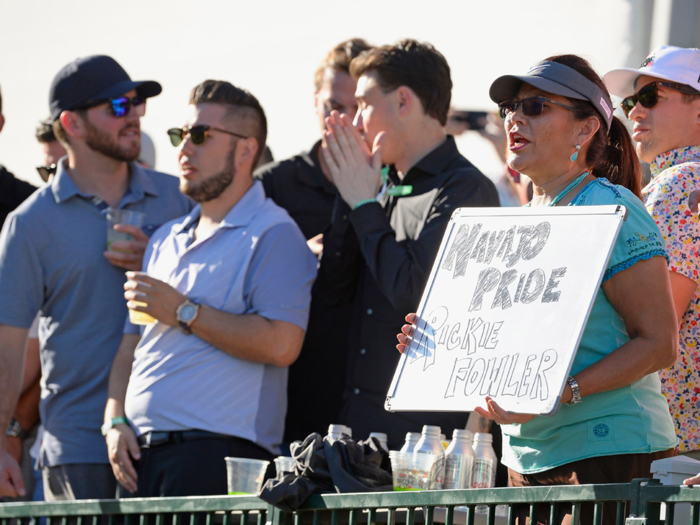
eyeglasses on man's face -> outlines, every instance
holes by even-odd
[[[167,131],[171,142],[174,147],[178,147],[188,135],[193,144],[200,145],[205,141],[210,131],[217,131],[241,138],[246,139],[249,137],[233,132],[212,126],[204,125],[198,125],[181,128],[172,128]]]
[[[624,98],[621,103],[621,108],[628,119],[631,112],[638,102],[643,107],[649,109],[654,107],[658,102],[658,85],[665,87],[687,94],[700,94],[697,90],[685,85],[670,82],[656,81],[648,84],[639,89],[634,95]]]
[[[138,116],[141,117],[145,115],[146,103],[146,99],[138,96],[132,97],[116,97],[106,100],[96,101],[80,109],[87,109],[107,103],[110,111],[113,116],[119,118],[126,117],[130,112],[132,108],[135,108]]]

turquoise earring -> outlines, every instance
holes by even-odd
[[[580,145],[575,145],[576,151],[570,156],[570,160],[573,162],[575,162],[576,161],[578,157],[578,153],[581,147]]]

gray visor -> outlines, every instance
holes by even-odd
[[[513,75],[501,76],[492,83],[489,93],[491,99],[497,103],[513,99],[524,82],[546,92],[567,97],[573,99],[586,100],[592,103],[606,123],[609,131],[613,116],[613,108],[610,96],[598,86],[575,70],[565,65],[550,61],[542,61],[531,68],[526,75],[517,76]]]

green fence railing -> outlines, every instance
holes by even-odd
[[[592,507],[592,524],[602,524],[604,513],[607,521],[613,517],[616,525],[672,525],[677,503],[691,503],[689,525],[700,525],[700,488],[659,485],[658,480],[638,480],[625,484],[563,486],[408,492],[333,494],[312,496],[303,508],[293,513],[283,512],[253,496],[231,496],[108,500],[88,500],[54,503],[0,503],[0,525],[133,525],[415,525],[419,524],[434,525],[515,525],[517,512],[525,513],[535,524],[538,516],[549,517],[552,524],[565,505],[571,509],[574,524],[579,523],[585,505]],[[663,520],[662,504],[666,506]]]

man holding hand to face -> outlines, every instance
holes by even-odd
[[[438,425],[447,431],[465,426],[467,414],[409,413],[393,414],[384,410],[384,401],[400,356],[393,350],[396,327],[401,325],[405,314],[417,308],[450,216],[456,208],[468,206],[499,206],[496,186],[458,152],[453,138],[445,132],[452,87],[449,67],[444,57],[429,44],[405,40],[393,46],[385,46],[367,51],[351,62],[350,72],[357,80],[358,111],[353,123],[350,117],[333,112],[327,120],[328,128],[323,156],[338,190],[331,226],[324,234],[324,249],[316,288],[328,304],[354,303],[343,408],[339,422],[351,426],[354,435],[362,438],[372,432],[387,432],[390,450],[400,448],[406,432],[419,430],[423,424]]]

